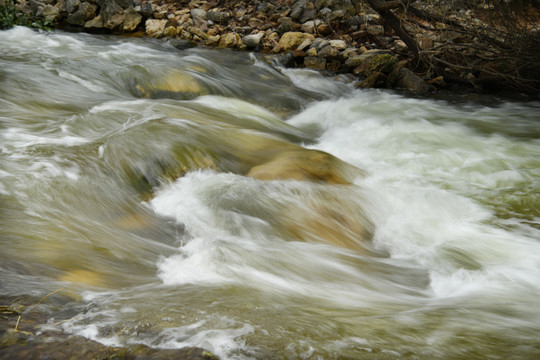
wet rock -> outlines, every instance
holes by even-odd
[[[278,55],[276,59],[277,63],[284,67],[289,68],[295,67],[295,61],[294,57],[291,53],[287,53],[287,54]]]
[[[380,72],[375,72],[371,74],[365,79],[357,85],[357,87],[366,88],[373,88],[384,87],[385,83],[386,83],[387,77],[384,73]]]
[[[206,87],[197,80],[194,76],[182,71],[171,71],[160,78],[148,83],[141,83],[136,85],[136,89],[141,97],[152,98],[164,98],[191,99],[209,93]]]
[[[317,56],[306,56],[304,59],[304,65],[309,68],[322,70],[326,68],[326,63],[327,63],[325,58]]]
[[[295,49],[300,45],[307,39],[315,40],[313,35],[300,32],[287,32],[280,38],[279,44],[284,51],[287,51]]]
[[[24,332],[13,330],[15,329],[8,329],[3,335],[0,339],[0,348],[3,348],[15,345],[25,345],[27,342],[30,335]]]
[[[145,30],[146,34],[152,37],[160,37],[163,35],[167,22],[167,20],[160,20],[148,19],[145,23]]]
[[[127,32],[130,32],[136,29],[139,24],[140,24],[142,19],[142,15],[137,12],[133,7],[130,7],[126,9],[124,13],[123,30]]]
[[[198,46],[197,45],[197,43],[190,41],[182,39],[171,39],[170,42],[171,45],[180,50],[184,50]]]
[[[316,150],[301,149],[289,150],[280,152],[268,162],[252,167],[247,175],[262,180],[266,180],[291,179],[303,181],[320,181],[332,184],[350,184],[353,179],[350,172],[353,168],[352,166],[327,153]],[[357,176],[361,171],[357,169]]]
[[[111,347],[80,337],[68,337],[64,335],[55,334],[55,336],[45,335],[38,336],[30,335],[20,332],[7,331],[22,339],[17,342],[8,346],[0,346],[0,358],[5,359],[44,359],[67,360],[76,359],[81,360],[104,359],[146,359],[163,360],[172,359],[195,360],[218,360],[218,358],[210,352],[200,348],[188,347],[180,349],[155,349],[142,345],[133,345],[126,347]]]

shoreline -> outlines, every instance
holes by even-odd
[[[331,75],[348,74],[357,88],[381,88],[403,90],[422,95],[450,88],[441,76],[430,78],[421,73],[412,72],[412,58],[403,42],[387,28],[380,16],[365,6],[354,5],[349,1],[295,1],[281,0],[269,2],[253,1],[222,1],[118,0],[109,1],[97,0],[52,0],[45,2],[23,0],[14,2],[17,9],[30,18],[43,20],[60,30],[98,34],[108,34],[167,39],[177,48],[181,50],[193,47],[220,48],[254,52],[274,56],[282,66],[290,68],[307,68]]]

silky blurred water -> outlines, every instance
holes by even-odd
[[[192,49],[180,52],[165,41],[62,33],[42,33],[20,28],[0,32],[1,216],[0,295],[38,299],[61,288],[39,306],[51,320],[40,329],[81,335],[111,345],[143,344],[158,348],[202,347],[225,359],[536,359],[540,352],[540,103],[490,97],[442,96],[438,99],[415,98],[388,91],[356,89],[344,79],[324,77],[312,71],[282,69],[260,55],[224,50]],[[350,185],[289,179],[259,180],[249,170],[284,152],[298,151],[321,150],[347,162]]]

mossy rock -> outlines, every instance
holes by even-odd
[[[192,99],[200,96],[209,94],[209,90],[199,81],[193,76],[183,71],[173,71],[164,76],[160,77],[158,80],[142,82],[142,81],[135,86],[139,96],[147,98],[162,98],[185,99]]]
[[[370,75],[378,72],[380,73],[387,74],[391,73],[394,68],[398,62],[398,60],[396,56],[388,54],[380,54],[374,56],[370,58],[365,67],[365,71],[366,75]]]

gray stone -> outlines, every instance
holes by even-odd
[[[287,32],[291,31],[293,22],[291,18],[286,17],[281,19],[280,19],[278,27],[276,28],[276,32],[280,35],[281,35]]]
[[[301,30],[304,32],[313,34],[314,32],[315,34],[315,21],[311,20],[309,21],[308,21],[303,24],[302,23]]]
[[[329,15],[329,14],[333,12],[332,11],[330,8],[326,7],[325,7],[321,9],[320,8],[319,13],[320,15],[325,17]]]
[[[330,46],[335,49],[340,50],[345,50],[347,47],[347,43],[343,40],[330,40]]]
[[[205,10],[198,8],[193,8],[195,9],[191,9],[190,13],[191,13],[192,18],[197,19],[205,19],[207,15],[207,13]]]
[[[312,46],[312,47],[319,51],[323,48],[329,45],[330,43],[329,41],[322,38],[317,38],[313,41]]]
[[[301,1],[297,1],[292,5],[291,10],[290,17],[295,20],[298,20],[304,11],[306,6],[306,0],[299,0]]]
[[[333,59],[338,57],[339,56],[339,52],[331,46],[329,45],[327,45],[319,51],[318,52],[318,57],[327,58],[331,58]]]
[[[80,4],[75,12],[68,15],[67,22],[72,25],[82,26],[89,20],[95,17],[97,10],[97,6],[88,2],[84,2]]]
[[[63,10],[69,14],[74,13],[77,9],[80,4],[80,0],[65,0],[63,4]]]
[[[252,49],[258,47],[260,44],[261,40],[264,36],[265,35],[262,31],[260,33],[248,35],[243,38],[242,41],[246,46],[248,49]]]
[[[224,24],[228,22],[230,18],[230,14],[226,12],[216,11],[210,11],[206,13],[206,15],[207,19],[214,22],[215,23],[220,24]]]
[[[313,41],[313,39],[309,39],[309,38],[305,40],[296,48],[299,50],[305,51],[303,50],[305,50],[312,45]]]
[[[106,2],[100,13],[103,18],[104,27],[113,30],[119,27],[123,23],[124,19],[124,10],[114,1],[109,1],[111,2]]]
[[[295,62],[294,57],[291,53],[286,53],[288,54],[283,54],[277,57],[276,60],[281,66],[288,68],[293,67],[295,66]]]
[[[298,19],[300,23],[304,23],[310,20],[312,20],[316,18],[316,11],[315,9],[311,9],[311,10],[304,11],[299,19]]]
[[[153,12],[153,8],[152,3],[148,2],[141,6],[141,15],[147,18],[151,16]]]

